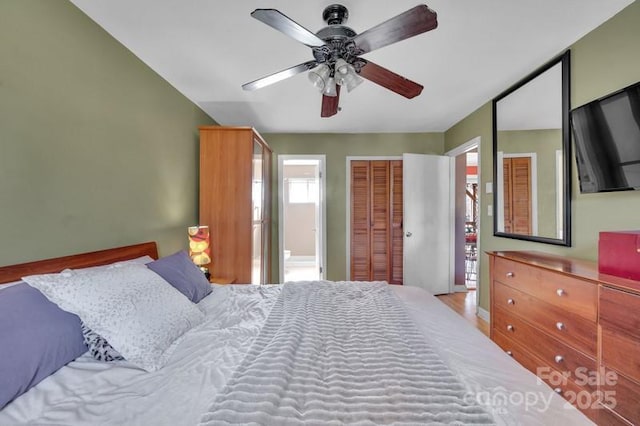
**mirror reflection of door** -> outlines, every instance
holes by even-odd
[[[526,235],[532,235],[532,225],[531,216],[532,212],[531,185],[531,157],[513,157],[503,159],[503,172],[504,182],[503,186],[504,208],[504,228],[505,232]]]
[[[534,236],[539,234],[539,192],[540,186],[539,181],[542,177],[538,173],[539,164],[537,152],[506,153],[499,151],[497,155],[499,167],[496,184],[496,191],[499,195],[498,200],[497,225],[501,231],[513,234]],[[553,183],[550,189],[555,193]],[[545,185],[547,179],[543,178]]]

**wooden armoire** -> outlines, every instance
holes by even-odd
[[[254,129],[247,127],[200,126],[200,154],[199,225],[209,225],[210,231],[211,263],[209,267],[212,276],[233,280],[237,283],[268,283],[270,279],[270,222],[271,150],[265,141]]]
[[[356,281],[383,280],[393,284],[403,284],[403,225],[402,160],[353,160],[351,164],[350,177],[351,181],[350,230],[350,278]]]

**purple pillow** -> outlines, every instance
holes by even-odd
[[[197,303],[212,292],[212,287],[203,273],[192,261],[185,251],[180,251],[172,255],[154,261],[147,264],[147,267],[159,275],[194,303]]]
[[[79,318],[75,315],[62,310],[55,304],[49,301],[41,292],[25,283],[20,283],[0,291],[0,376],[2,383],[0,387],[0,410],[8,403],[62,367],[87,351],[87,347],[84,343]]]

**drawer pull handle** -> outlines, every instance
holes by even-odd
[[[562,363],[560,362],[564,361],[564,357],[561,355],[556,355],[554,359],[556,363]]]
[[[508,304],[510,305],[514,305],[515,303],[514,299],[509,298],[507,301]]]
[[[506,275],[506,277],[510,277],[508,278],[514,277],[515,274],[512,272],[507,272]]]
[[[513,356],[512,351],[508,350],[507,352],[506,350],[506,354],[510,356]]]
[[[560,288],[559,290],[558,288],[556,292],[559,297],[565,296],[564,295],[566,294],[564,290]]]
[[[565,325],[561,322],[557,322],[556,325],[556,326],[558,330],[562,330],[565,329]]]
[[[514,329],[513,325],[509,324],[510,325],[506,325],[508,326],[506,327],[508,331],[514,331]]]
[[[559,394],[562,394],[562,389],[558,387],[553,389],[555,390],[554,391]]]

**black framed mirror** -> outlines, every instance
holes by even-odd
[[[569,124],[570,100],[570,52],[566,51],[518,82],[493,100],[493,148],[494,236],[567,246],[571,246],[571,148]]]

